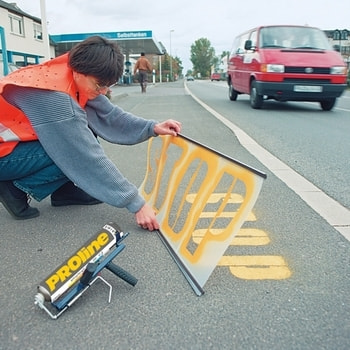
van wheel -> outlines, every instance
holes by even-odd
[[[334,107],[336,100],[336,98],[333,98],[329,99],[320,101],[321,108],[325,111],[329,111]]]
[[[262,107],[263,103],[263,95],[258,95],[256,86],[256,82],[254,79],[251,84],[250,95],[250,99],[251,107],[255,109],[259,109]]]
[[[229,99],[232,101],[236,101],[237,99],[238,94],[236,90],[234,90],[234,89],[231,82],[229,84]]]

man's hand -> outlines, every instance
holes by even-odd
[[[177,121],[170,119],[169,120],[156,124],[154,128],[154,132],[159,135],[170,135],[177,136],[177,135],[181,130],[181,123]]]
[[[143,229],[147,229],[151,231],[159,229],[159,224],[156,218],[154,210],[147,204],[145,204],[135,215],[137,224],[143,228]]]

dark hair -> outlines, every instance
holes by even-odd
[[[92,36],[79,43],[72,48],[69,53],[69,64],[72,69],[77,72],[85,75],[89,75],[95,77],[101,86],[110,86],[116,83],[123,74],[124,57],[118,45],[115,43],[99,36]]]
[[[145,53],[143,52],[141,52],[141,56],[145,56]]]

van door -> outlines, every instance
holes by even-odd
[[[232,85],[235,91],[244,92],[243,88],[244,84],[243,83],[244,61],[244,57],[245,51],[244,47],[245,43],[249,36],[249,33],[245,33],[237,38],[234,47],[234,52],[232,52],[232,58],[230,64],[231,65],[230,70],[232,73],[231,77],[232,79]]]
[[[250,44],[250,49],[246,50],[245,48],[245,51],[242,58],[243,58],[242,67],[242,74],[241,78],[242,82],[242,91],[246,93],[250,93],[250,81],[252,74],[252,72],[256,71],[256,65],[257,63],[256,58],[257,52],[256,54],[257,40],[257,31],[253,30],[249,35],[247,39],[250,40],[251,46]]]

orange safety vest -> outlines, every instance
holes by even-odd
[[[14,72],[0,80],[0,94],[2,93],[6,85],[13,85],[25,87],[29,87],[62,92],[69,94],[73,99],[77,101],[77,90],[73,78],[72,70],[68,65],[68,53],[38,65],[24,67]],[[0,95],[0,157],[3,157],[11,153],[18,143],[21,142],[37,140],[38,138],[26,115],[20,110],[10,104]],[[84,108],[88,98],[79,95],[79,105]]]

